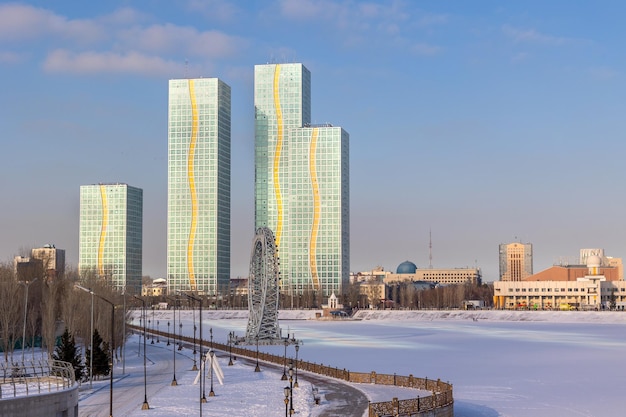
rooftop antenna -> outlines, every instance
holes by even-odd
[[[429,231],[429,269],[431,269],[433,268],[432,263],[432,232],[430,228]]]

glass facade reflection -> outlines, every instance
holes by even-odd
[[[342,128],[330,126],[311,126],[311,73],[301,64],[269,64],[255,66],[255,227],[267,226],[274,231],[280,260],[282,292],[301,294],[305,291],[321,291],[326,297],[333,293],[341,294],[349,279],[349,136]]]
[[[231,91],[228,85],[216,78],[202,79],[181,79],[169,81],[168,117],[168,214],[167,237],[167,278],[169,291],[190,290],[206,294],[214,294],[227,288],[230,278],[230,147],[231,125]]]
[[[143,190],[124,184],[101,184],[80,186],[80,193],[79,260],[79,271],[82,276],[92,273],[107,278],[116,289],[122,290],[127,289],[139,293],[141,289],[142,265],[142,236]]]

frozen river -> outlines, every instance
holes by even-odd
[[[297,313],[281,312],[281,328],[304,342],[299,354],[302,359],[360,372],[399,373],[444,380],[454,384],[455,412],[456,417],[488,417],[616,416],[623,415],[622,393],[626,384],[626,313],[597,313],[575,312],[565,316],[559,313],[531,312],[502,318],[502,312],[493,311],[472,315],[463,312],[453,316],[438,312],[413,314],[398,312],[369,313],[361,321],[326,321],[289,319],[300,317]],[[228,312],[205,312],[203,328],[205,337],[211,327],[216,341],[225,342],[229,331],[244,335],[246,319]],[[182,312],[183,333],[191,335],[186,329],[193,329],[191,312]],[[167,321],[172,312],[156,312],[155,318]],[[282,355],[284,347],[260,347]]]

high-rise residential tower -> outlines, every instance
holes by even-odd
[[[230,276],[230,153],[231,123],[231,88],[218,78],[201,79],[178,79],[169,81],[168,120],[168,214],[167,237],[167,271],[168,291],[196,291],[200,293],[214,295],[228,287]]]
[[[79,271],[82,275],[91,273],[109,280],[113,287],[120,290],[128,289],[139,293],[141,289],[142,269],[142,231],[143,209],[143,190],[124,184],[110,184],[86,185],[80,187]]]
[[[532,244],[528,243],[511,243],[507,244],[499,244],[500,281],[520,281],[533,274],[533,263]]]
[[[280,260],[281,288],[282,293],[301,294],[306,291],[313,291],[328,296],[334,293],[341,294],[349,279],[349,135],[342,128],[329,125],[311,125],[311,74],[301,63],[255,65],[255,228],[267,226],[274,232]]]

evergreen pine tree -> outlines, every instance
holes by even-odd
[[[93,376],[105,376],[109,374],[110,370],[110,359],[108,343],[104,343],[96,328],[93,335]],[[90,363],[91,352],[88,348],[86,351],[86,364]]]
[[[55,347],[55,349],[52,355],[53,359],[70,363],[74,367],[75,378],[76,382],[81,380],[84,371],[84,367],[82,361],[82,357],[76,345],[74,337],[69,332],[67,328],[66,328],[61,338],[61,343]]]

